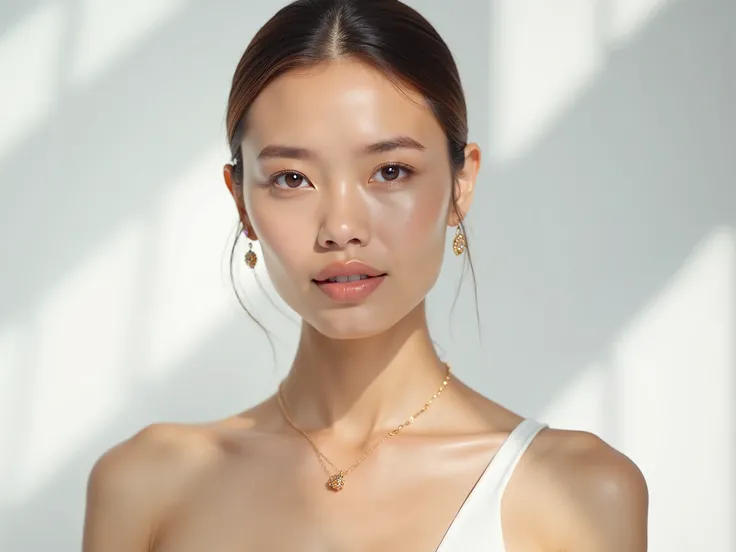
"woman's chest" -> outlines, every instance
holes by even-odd
[[[361,552],[435,552],[483,470],[484,464],[441,468],[435,466],[386,468],[390,463],[377,462],[372,466],[365,466],[346,477],[344,488],[337,493],[326,488],[327,475],[307,465],[295,466],[293,470],[283,470],[274,465],[256,470],[224,470],[220,476],[204,481],[185,496],[177,508],[169,514],[154,544],[154,552],[233,552],[277,550]]]

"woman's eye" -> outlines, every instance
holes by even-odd
[[[276,187],[288,189],[295,189],[302,188],[304,185],[311,186],[311,184],[305,176],[299,173],[293,172],[287,172],[276,175],[272,180]]]
[[[411,175],[413,171],[407,167],[396,164],[390,164],[382,167],[375,173],[373,178],[379,182],[391,182],[403,179]]]

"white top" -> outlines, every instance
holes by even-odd
[[[501,502],[506,487],[521,457],[537,434],[548,425],[527,418],[512,431],[493,457],[453,520],[436,552],[506,552],[502,531],[501,516]]]

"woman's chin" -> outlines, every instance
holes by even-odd
[[[365,339],[377,336],[391,329],[401,318],[390,319],[375,312],[354,312],[359,309],[346,309],[334,311],[315,317],[304,318],[313,329],[326,338],[338,340],[348,340]]]
[[[337,325],[326,323],[321,323],[312,325],[313,329],[323,336],[329,339],[340,340],[350,340],[365,339],[377,336],[386,331],[389,327],[376,327],[375,323],[366,324]]]

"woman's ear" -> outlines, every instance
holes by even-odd
[[[464,220],[468,213],[473,199],[476,181],[481,162],[481,150],[477,144],[472,143],[465,146],[465,158],[463,167],[456,176],[455,187],[455,193],[456,205],[451,205],[448,215],[448,226],[454,227]]]
[[[223,169],[223,174],[226,185],[235,202],[239,218],[243,226],[245,235],[251,240],[257,240],[256,234],[251,225],[245,208],[242,190],[242,184],[239,183],[235,172],[235,167],[231,164],[226,164]]]

